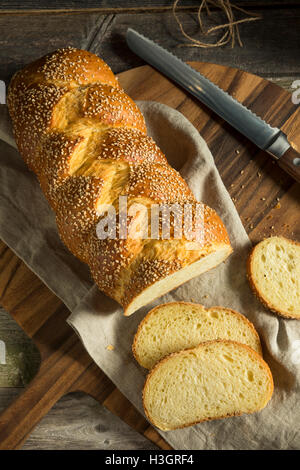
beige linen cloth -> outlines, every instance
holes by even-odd
[[[188,282],[143,308],[128,318],[122,316],[122,309],[113,301],[102,294],[91,280],[88,268],[69,253],[60,240],[56,229],[54,213],[50,209],[35,177],[27,168],[16,150],[5,105],[0,110],[0,237],[43,281],[67,306],[71,312],[68,322],[76,331],[90,355],[121,391],[142,413],[142,389],[146,373],[134,360],[131,350],[132,340],[138,324],[147,312],[157,304],[174,300],[196,301],[208,306],[219,305],[233,308],[247,316],[257,328],[263,342],[264,356],[271,368],[274,377],[275,391],[272,400],[263,411],[255,414],[202,423],[189,428],[161,433],[174,449],[295,449],[300,447],[300,407],[298,401],[300,374],[300,355],[296,348],[300,339],[300,322],[281,318],[265,310],[250,291],[246,277],[246,259],[250,249],[250,243],[236,210],[215,166],[213,158],[206,144],[192,124],[180,113],[164,105],[152,102],[140,102],[139,105],[145,117],[149,132],[166,155],[171,165],[178,169],[198,199],[216,209],[227,227],[234,252],[226,262],[211,271]],[[113,351],[106,349],[109,344],[115,346]]]

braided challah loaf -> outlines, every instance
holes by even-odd
[[[95,55],[86,51],[68,48],[56,51],[32,63],[13,77],[8,92],[8,105],[18,149],[29,168],[36,173],[43,191],[55,213],[59,232],[63,241],[73,254],[89,265],[93,277],[100,289],[123,306],[125,315],[129,315],[145,304],[175,287],[222,262],[230,254],[231,249],[226,229],[215,212],[207,206],[203,206],[204,220],[202,242],[197,244],[195,249],[190,249],[190,240],[183,236],[179,238],[174,236],[174,223],[171,223],[171,237],[167,239],[155,239],[121,235],[121,218],[118,208],[119,196],[127,196],[127,226],[138,228],[140,214],[130,215],[130,209],[135,204],[142,204],[149,209],[155,204],[190,204],[195,208],[196,200],[179,173],[169,166],[166,158],[151,138],[147,136],[144,119],[136,105],[125,93],[107,64]],[[115,234],[104,239],[99,238],[96,231],[98,223],[105,216],[101,209],[105,204],[114,206],[116,213],[116,227]]]

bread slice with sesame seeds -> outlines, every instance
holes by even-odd
[[[266,239],[257,244],[253,249],[248,259],[248,278],[251,286],[254,292],[267,308],[285,317],[289,318],[300,319],[300,243],[281,237],[275,236]]]
[[[261,355],[262,353],[260,339],[252,323],[239,313],[227,308],[217,307],[206,308],[202,305],[188,302],[170,302],[156,307],[149,312],[139,325],[134,339],[132,348],[134,356],[138,363],[145,368],[150,369],[160,360],[171,353],[185,349],[194,347],[205,341],[221,339],[233,340],[247,345]]]
[[[102,291],[122,305],[125,315],[129,315],[156,298],[194,277],[218,265],[228,257],[232,250],[226,229],[215,211],[204,204],[200,205],[202,213],[200,237],[188,236],[184,229],[179,237],[176,232],[176,217],[171,214],[169,237],[162,236],[163,214],[158,215],[158,233],[153,236],[151,231],[139,233],[141,221],[141,205],[147,212],[149,221],[152,216],[152,208],[167,209],[172,206],[183,212],[187,204],[191,208],[189,224],[196,234],[198,225],[196,215],[199,204],[187,184],[176,170],[169,165],[165,156],[147,132],[144,117],[133,100],[127,95],[106,63],[91,52],[68,47],[48,54],[15,74],[8,88],[7,102],[16,142],[21,155],[31,170],[36,173],[43,191],[56,215],[57,227],[62,240],[72,253],[89,266],[93,279]],[[121,206],[121,198],[126,199],[127,212]]]
[[[162,430],[166,431],[193,425],[204,421],[240,415],[244,413],[254,413],[264,408],[271,398],[274,386],[271,371],[266,363],[259,354],[247,346],[233,341],[223,340],[202,343],[195,348],[184,350],[170,355],[163,359],[151,370],[146,379],[143,391],[143,402],[145,414],[152,424]]]

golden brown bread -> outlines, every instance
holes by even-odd
[[[190,250],[190,240],[184,237],[176,238],[172,223],[170,239],[148,239],[129,237],[123,239],[120,234],[118,206],[119,196],[127,196],[128,212],[134,204],[141,203],[149,209],[155,204],[189,203],[195,208],[196,200],[185,182],[175,170],[169,166],[165,156],[147,134],[144,119],[136,105],[125,93],[107,64],[90,52],[69,48],[56,51],[32,63],[14,76],[9,87],[7,101],[18,148],[25,162],[36,173],[43,191],[55,213],[59,232],[63,241],[73,254],[89,265],[93,277],[100,289],[123,306],[126,316],[150,301],[182,283],[222,262],[231,252],[230,242],[225,228],[215,211],[203,205],[204,215],[203,239],[196,249]],[[97,225],[103,216],[99,210],[104,203],[114,206],[117,216],[116,238],[99,239],[96,232]],[[127,226],[139,217],[127,215]]]

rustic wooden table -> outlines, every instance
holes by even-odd
[[[263,19],[256,22],[245,24],[240,29],[244,47],[237,46],[233,49],[228,45],[222,48],[204,49],[177,46],[185,42],[171,12],[172,1],[148,1],[127,0],[112,2],[107,0],[69,1],[56,2],[31,0],[26,2],[0,1],[0,79],[8,83],[13,72],[34,59],[56,48],[69,45],[90,50],[108,62],[114,72],[118,73],[143,64],[127,47],[124,39],[126,30],[130,26],[151,37],[187,61],[206,61],[240,68],[268,79],[291,91],[292,82],[300,78],[299,48],[300,44],[300,1],[235,1],[240,5],[261,14]],[[27,449],[62,448],[85,449],[148,449],[156,447],[91,398],[83,394],[76,393],[62,398],[37,427],[23,447]],[[0,307],[0,340],[5,344],[6,362],[0,354],[0,412],[13,399],[34,376],[39,366],[39,355],[33,344],[4,309]],[[180,17],[186,31],[192,35],[197,32],[196,21],[196,6],[201,2],[189,0],[180,2]],[[290,226],[286,227],[285,234],[299,239],[299,220],[292,216]],[[263,228],[258,226],[261,220],[258,216],[255,224],[245,227],[254,241]],[[294,186],[290,190],[299,199],[299,189]]]

